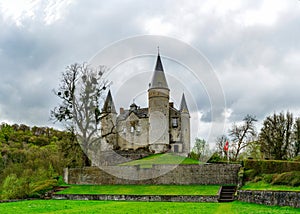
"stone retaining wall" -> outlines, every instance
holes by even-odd
[[[239,190],[238,193],[238,200],[240,201],[254,203],[258,204],[271,205],[285,206],[289,206],[297,208],[300,208],[300,192],[282,191],[257,191],[243,190]]]
[[[133,201],[154,202],[218,202],[218,196],[193,196],[185,195],[187,196],[180,195],[182,196],[164,195],[104,195],[84,194],[54,194],[51,199],[70,200],[99,200],[120,201]]]
[[[65,169],[64,174],[64,179],[66,183],[71,184],[148,184],[170,184],[181,185],[200,184],[204,185],[215,184],[229,184],[238,185],[238,172],[241,166],[238,164],[204,164],[202,165],[153,165],[152,168],[141,168],[138,166],[111,166],[107,168],[90,167]]]

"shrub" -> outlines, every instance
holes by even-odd
[[[264,178],[261,176],[255,176],[255,179],[254,177],[253,182],[255,182],[255,183],[260,181]]]
[[[259,160],[261,161],[255,160],[244,160],[244,165],[245,169],[252,169],[256,171],[256,174],[265,174],[280,173],[292,171],[300,171],[300,162],[290,161],[267,160]]]
[[[293,157],[293,161],[300,162],[300,155],[298,157],[297,155],[294,159]]]
[[[192,159],[199,160],[200,156],[200,154],[196,154],[193,150],[189,155],[190,158]]]
[[[210,158],[207,162],[209,163],[213,163],[224,162],[225,161],[219,154],[215,152]]]
[[[27,197],[29,190],[28,182],[26,182],[26,179],[22,178],[18,178],[16,174],[9,174],[4,180],[2,187],[2,198],[4,199],[8,199],[25,198]]]
[[[283,185],[296,186],[300,186],[300,171],[294,171],[290,172],[287,172],[274,176],[272,183],[272,184],[277,185]]]
[[[262,176],[262,180],[267,183],[272,183],[274,176],[278,175],[276,174],[263,174]]]
[[[53,189],[54,186],[57,186],[58,181],[55,179],[51,179],[47,180],[39,181],[30,185],[30,197],[39,197],[44,194],[48,191],[52,189]]]
[[[257,174],[257,172],[253,169],[249,169],[251,170],[245,170],[244,173],[244,180],[247,181],[253,180]]]

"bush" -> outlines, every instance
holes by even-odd
[[[251,169],[256,171],[256,174],[265,174],[280,173],[294,171],[300,171],[300,162],[288,161],[268,160],[260,160],[262,161],[254,160],[244,160],[244,165],[245,169]]]
[[[224,162],[225,161],[219,154],[215,152],[207,162],[208,163],[215,163]]]
[[[200,154],[196,154],[196,153],[192,151],[189,155],[190,158],[192,159],[199,160],[200,156]]]
[[[244,180],[247,181],[253,180],[257,174],[257,172],[253,169],[249,169],[251,170],[245,170],[244,173]]]
[[[298,157],[297,155],[294,159],[293,157],[293,161],[300,162],[300,155]]]
[[[45,180],[34,183],[30,185],[30,192],[29,196],[32,197],[41,197],[39,196],[43,195],[50,190],[54,188],[53,187],[57,186],[58,182],[56,179],[48,179],[50,180]]]
[[[279,174],[273,178],[272,184],[277,185],[281,185],[296,186],[300,186],[300,171],[293,171],[291,172],[287,172],[280,174]]]
[[[255,179],[254,177],[253,182],[255,182],[255,183],[260,181],[264,178],[261,176],[255,176]]]
[[[272,183],[274,176],[277,176],[277,174],[263,174],[262,176],[262,180],[267,183]]]
[[[5,178],[2,187],[2,199],[18,199],[25,198],[28,196],[29,188],[28,182],[26,182],[26,179],[22,178],[18,178],[16,174],[11,174]]]

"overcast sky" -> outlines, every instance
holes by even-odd
[[[67,65],[76,62],[87,62],[101,50],[120,40],[136,36],[149,35],[165,36],[179,40],[199,51],[211,66],[223,89],[227,108],[222,109],[226,124],[225,129],[231,124],[242,120],[245,115],[250,114],[257,116],[259,127],[263,119],[271,113],[289,110],[296,116],[300,116],[300,96],[299,89],[300,71],[300,1],[296,0],[249,0],[233,1],[194,0],[176,1],[172,0],[146,1],[103,1],[55,0],[43,1],[9,0],[11,1],[0,0],[0,122],[21,123],[30,125],[49,126],[53,125],[49,120],[49,112],[59,102],[51,91],[58,86],[60,74]],[[168,47],[158,44],[164,57],[163,61],[172,95],[177,106],[182,92],[188,93],[188,104],[197,124],[194,128],[193,137],[206,138],[212,125],[210,96],[205,94],[205,86],[196,94],[192,84],[188,87],[176,82],[184,72],[180,63],[172,63],[168,54]],[[112,92],[115,98],[124,97],[116,100],[117,109],[121,106],[127,107],[132,100],[132,95],[125,99],[124,90],[129,92],[138,88],[138,92],[133,95],[145,94],[151,74],[146,73],[154,67],[154,58],[134,59],[115,68],[125,72],[127,68],[132,72],[140,70],[124,87],[124,81],[121,86],[118,79],[113,79]],[[182,57],[189,58],[189,51]],[[139,101],[142,108],[147,104]],[[153,49],[153,54],[156,54],[156,45]],[[144,77],[138,75],[145,71]]]

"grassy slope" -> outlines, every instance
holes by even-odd
[[[76,201],[54,200],[36,200],[32,201],[26,201],[0,204],[0,213],[12,214],[33,213],[97,213],[172,213],[214,213],[218,214],[231,213],[235,214],[253,213],[257,214],[264,213],[270,213],[275,214],[284,213],[286,214],[299,213],[300,209],[296,209],[288,207],[272,207],[261,205],[245,203],[236,201],[232,203],[192,203],[170,202],[124,202],[102,201]]]
[[[257,182],[249,182],[244,185],[241,189],[244,190],[266,190],[283,191],[300,191],[300,186],[296,187],[294,187],[283,185],[272,185],[268,183],[262,182],[264,181],[261,181]]]
[[[57,194],[115,194],[136,195],[217,195],[220,185],[72,185],[71,187],[60,192]]]
[[[152,164],[200,164],[200,162],[196,160],[193,159],[180,156],[173,154],[167,153],[165,154],[157,154],[151,155],[142,159],[137,160],[128,162],[126,163],[120,164],[121,166],[136,165],[140,165],[145,167],[150,166],[151,168]]]

